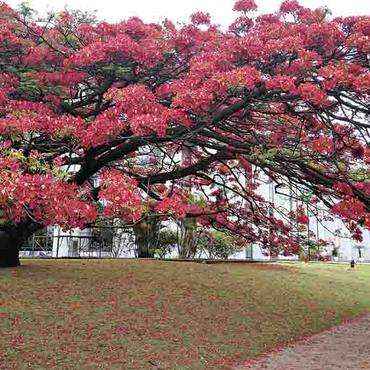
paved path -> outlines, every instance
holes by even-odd
[[[235,369],[241,370],[247,369],[302,370],[319,370],[370,369],[370,314],[359,319],[339,326],[319,334],[317,334],[304,341],[294,344],[275,353],[268,354],[253,365],[245,366],[240,366]]]

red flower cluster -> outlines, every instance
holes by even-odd
[[[339,202],[332,207],[332,211],[337,214],[345,220],[349,221],[351,220],[358,221],[362,218],[370,216],[368,214],[367,216],[364,204],[358,200],[350,196],[348,196],[343,200]]]
[[[229,27],[229,31],[237,33],[245,32],[249,30],[253,25],[253,23],[254,23],[252,19],[247,17],[238,17]]]
[[[267,80],[265,84],[266,88],[274,90],[277,89],[281,90],[285,92],[289,92],[295,94],[297,91],[295,84],[296,78],[291,76],[281,75],[277,75]]]
[[[302,9],[297,0],[286,0],[284,1],[283,1],[280,7],[280,12],[285,13],[293,13],[298,11]]]
[[[325,136],[321,136],[318,138],[313,140],[312,143],[312,148],[317,152],[324,155],[330,154],[334,151],[333,139],[329,137]]]
[[[205,25],[210,24],[211,19],[209,13],[198,12],[191,14],[191,22],[196,25],[200,25],[204,24]]]
[[[296,219],[298,223],[306,225],[309,221],[309,217],[307,215],[303,213],[300,213],[298,214]]]
[[[298,88],[298,91],[300,95],[304,100],[313,104],[317,106],[327,106],[328,104],[327,96],[324,91],[321,90],[317,85],[310,83],[303,83],[305,84],[301,84]]]
[[[66,183],[60,180],[54,179],[49,175],[38,175],[20,174],[16,172],[8,173],[2,172],[3,188],[0,194],[0,204],[8,219],[17,222],[26,219],[30,212],[37,221],[46,225],[59,225],[63,227],[83,227],[86,223],[91,222],[96,218],[97,214],[96,207],[88,201],[83,199],[82,194],[78,195],[79,192],[76,185]],[[15,168],[9,168],[15,172]]]
[[[179,192],[174,192],[171,196],[167,196],[161,201],[156,204],[155,209],[158,213],[167,214],[174,216],[181,219],[184,218],[189,210],[189,205],[185,196]]]
[[[142,216],[143,208],[143,202],[138,190],[136,181],[122,174],[121,172],[113,170],[106,170],[100,175],[101,185],[101,189],[99,193],[99,198],[103,201],[104,209],[104,215],[108,217],[113,217],[120,218],[132,223],[138,220]]]
[[[350,196],[354,195],[353,194],[352,188],[346,183],[342,182],[335,182],[333,186],[333,189],[341,195]]]
[[[257,8],[257,6],[254,0],[237,0],[234,5],[233,11],[242,11],[246,12],[256,10]]]

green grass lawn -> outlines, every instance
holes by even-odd
[[[232,264],[212,265],[188,263],[124,260],[24,260],[21,268],[0,270],[0,368],[19,369],[27,368],[48,369],[52,368],[69,369],[152,369],[156,368],[175,369],[228,369],[233,364],[249,359],[281,344],[337,324],[342,320],[370,310],[370,265],[357,266],[354,272],[344,265],[305,264]]]

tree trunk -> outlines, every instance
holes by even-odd
[[[154,254],[151,250],[148,242],[144,240],[138,240],[137,243],[137,252],[138,258],[154,258]]]
[[[20,265],[19,256],[19,245],[16,240],[7,233],[3,231],[0,231],[0,267],[15,267]]]
[[[158,232],[158,225],[156,220],[152,220],[148,221],[143,220],[135,225],[133,229],[134,229],[136,245],[137,249],[137,258],[154,258],[154,252],[157,234]]]
[[[181,236],[179,242],[180,245],[179,256],[180,259],[193,259],[197,251],[195,236],[196,226],[196,218],[190,218],[184,219],[181,223]]]
[[[3,226],[0,230],[0,268],[9,267],[16,267],[20,265],[19,255],[19,251],[24,241],[28,239],[33,233],[41,228],[41,225],[35,223],[30,221],[11,226]]]

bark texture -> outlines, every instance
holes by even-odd
[[[42,228],[42,226],[36,223],[30,221],[9,226],[3,226],[0,230],[0,268],[7,267],[16,267],[20,265],[19,254],[20,249],[24,241],[26,241],[33,233]]]

